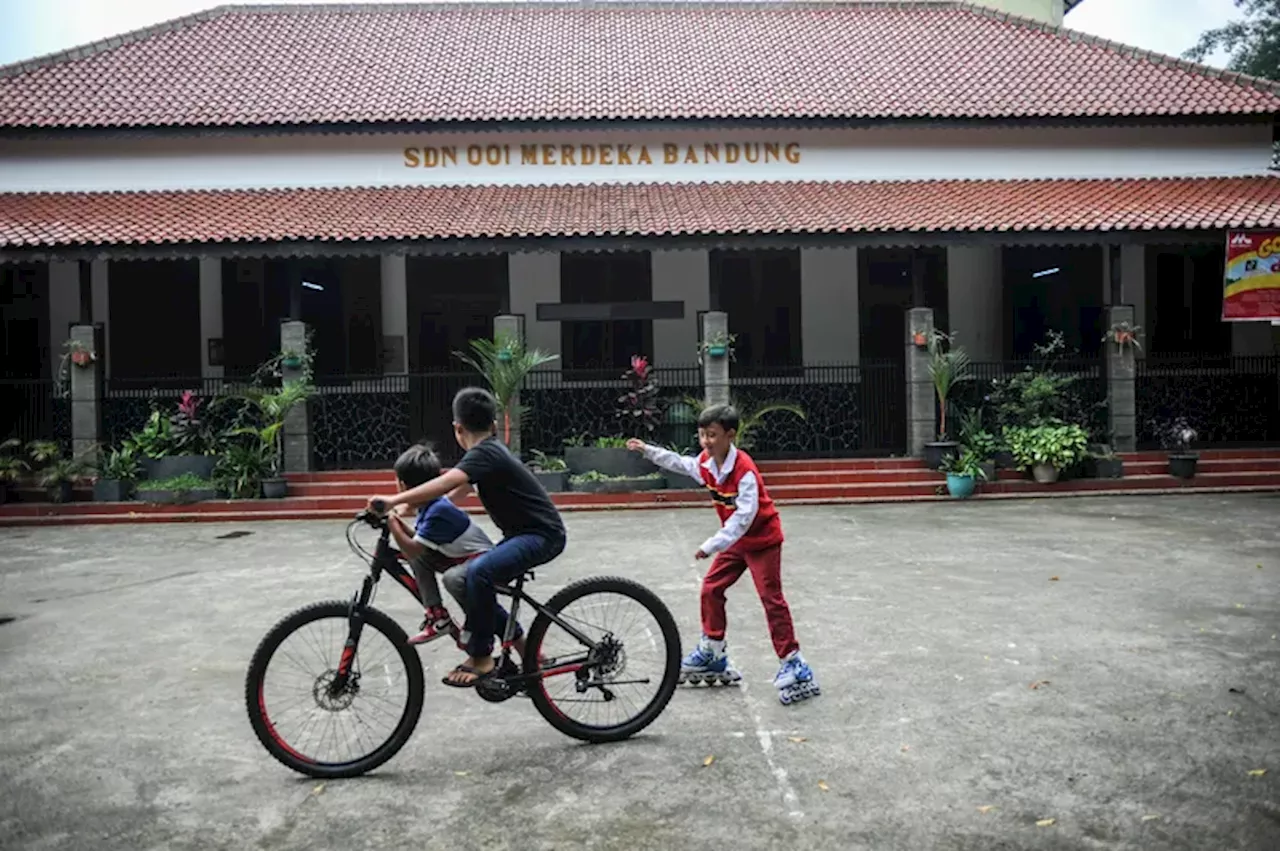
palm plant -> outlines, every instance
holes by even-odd
[[[969,356],[962,348],[952,345],[952,338],[943,332],[935,330],[930,338],[928,348],[930,358],[929,365],[929,372],[938,398],[940,419],[939,428],[939,440],[945,440],[947,433],[947,417],[948,397],[955,383],[972,379],[971,362]]]
[[[231,397],[244,405],[241,414],[242,421],[247,418],[252,425],[242,425],[231,430],[230,434],[249,434],[257,437],[269,461],[269,468],[273,478],[279,477],[283,456],[283,430],[286,418],[293,408],[315,393],[315,386],[303,381],[285,383],[282,387],[276,388],[257,386],[249,386],[241,389]]]
[[[498,403],[503,420],[503,441],[510,446],[512,414],[518,416],[524,406],[513,405],[513,400],[530,372],[542,365],[558,359],[557,355],[549,354],[537,349],[527,349],[521,340],[514,337],[503,336],[492,340],[482,338],[469,341],[471,353],[455,352],[455,356],[481,374],[488,384]]]

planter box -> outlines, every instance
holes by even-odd
[[[948,473],[946,477],[947,485],[947,490],[952,497],[958,499],[965,499],[973,495],[976,485],[976,480],[973,476],[959,475],[952,473]]]
[[[664,478],[630,478],[628,479],[620,479],[572,483],[572,490],[576,492],[589,493],[625,493],[656,490],[664,489],[666,484]]]
[[[609,476],[641,477],[657,472],[657,467],[640,454],[626,449],[614,448],[579,447],[566,447],[564,458],[571,473],[577,475],[594,471]]]
[[[1118,479],[1123,478],[1123,460],[1119,458],[1091,458],[1085,460],[1084,472],[1086,477],[1097,479]]]
[[[957,454],[959,447],[958,441],[936,441],[927,443],[924,447],[924,462],[929,469],[936,471],[940,469],[947,458],[953,457]]]
[[[696,480],[680,473],[662,470],[663,478],[666,489],[677,490],[688,490],[701,489],[705,486],[700,480]]]
[[[532,471],[534,476],[542,485],[548,493],[564,492],[569,490],[568,483],[568,473],[563,471],[556,471],[552,472],[544,471]]]
[[[93,500],[99,502],[123,502],[131,499],[133,487],[132,481],[99,479],[94,482],[93,491]]]
[[[1190,454],[1170,454],[1168,460],[1170,474],[1175,477],[1183,479],[1189,479],[1195,476],[1198,464],[1198,455]]]
[[[159,504],[188,504],[217,499],[217,493],[213,487],[195,489],[188,491],[148,490],[144,483],[137,489],[137,500],[145,502]]]
[[[286,497],[288,490],[288,481],[282,478],[277,479],[264,479],[262,482],[262,490],[264,498],[273,499],[280,499]]]
[[[997,464],[993,461],[981,463],[980,467],[985,474],[985,478],[979,480],[979,485],[986,483],[994,483],[997,479]]]
[[[48,501],[54,503],[70,503],[72,496],[72,482],[62,482],[47,487],[46,490]]]
[[[190,455],[181,455],[156,459],[146,458],[142,459],[143,475],[145,479],[162,480],[174,478],[190,473],[201,479],[211,479],[216,461],[214,456]]]
[[[1015,457],[1011,451],[1007,450],[1001,450],[996,453],[993,460],[997,468],[1010,470],[1017,469],[1018,465]]]

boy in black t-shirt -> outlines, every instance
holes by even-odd
[[[378,500],[392,508],[401,503],[422,504],[445,495],[463,493],[469,485],[474,487],[486,511],[505,536],[494,548],[470,561],[466,580],[467,622],[471,635],[467,646],[468,658],[442,680],[449,686],[471,687],[494,670],[493,643],[497,608],[495,585],[508,583],[527,571],[552,560],[564,550],[566,539],[564,524],[548,494],[528,468],[520,462],[496,436],[497,402],[489,392],[479,388],[466,388],[458,392],[453,402],[454,436],[466,453],[454,468],[431,480],[394,495],[370,497],[369,508]]]

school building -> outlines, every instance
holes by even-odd
[[[1054,328],[1085,360],[1101,358],[1109,307],[1130,306],[1144,337],[1137,379],[1139,444],[1161,416],[1190,415],[1207,441],[1233,445],[1280,441],[1276,330],[1269,321],[1221,321],[1227,233],[1280,228],[1280,180],[1272,170],[1280,86],[1081,35],[1060,26],[1075,1],[1003,0],[980,2],[899,2],[393,4],[225,6],[59,54],[0,68],[0,336],[4,431],[24,438],[69,432],[57,391],[57,367],[71,326],[96,325],[103,381],[102,437],[114,441],[138,426],[149,398],[193,387],[211,395],[279,349],[282,320],[309,324],[321,398],[310,407],[314,467],[378,464],[408,439],[443,432],[450,390],[468,379],[453,352],[492,332],[495,315],[518,316],[529,344],[560,357],[527,391],[526,446],[553,451],[574,432],[609,433],[616,378],[634,353],[649,355],[667,392],[698,392],[701,315],[724,310],[737,340],[731,376],[736,396],[795,400],[811,409],[810,423],[766,436],[774,454],[895,454],[906,450],[903,360],[905,311],[925,306],[990,375],[1013,369]]]

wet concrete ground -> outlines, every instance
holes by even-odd
[[[650,730],[623,744],[591,747],[561,736],[521,699],[494,706],[437,683],[459,655],[437,643],[421,653],[428,670],[426,710],[413,741],[371,777],[323,783],[299,777],[270,758],[251,733],[242,703],[245,669],[259,639],[284,613],[312,601],[349,596],[362,573],[335,522],[2,530],[0,538],[0,847],[30,849],[565,849],[859,848],[890,849],[1280,849],[1280,499],[1276,496],[1189,496],[1020,502],[785,508],[784,578],[801,639],[824,695],[799,706],[781,707],[769,680],[777,667],[749,581],[730,591],[730,649],[747,683],[734,691],[681,690]],[[690,556],[715,523],[710,510],[569,515],[570,549],[531,589],[545,597],[572,579],[605,572],[629,576],[657,591],[677,615],[686,647],[697,638],[697,569]],[[420,616],[406,594],[387,583],[377,602],[410,628]]]

